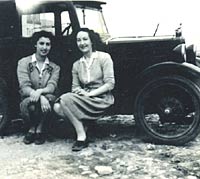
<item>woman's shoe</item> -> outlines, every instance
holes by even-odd
[[[40,145],[44,143],[45,143],[45,135],[42,133],[36,133],[35,140],[35,142],[33,142],[37,145]]]
[[[23,140],[24,143],[26,144],[30,144],[34,142],[35,138],[35,133],[28,132],[25,136]]]
[[[86,140],[84,141],[77,141],[73,144],[72,149],[72,151],[80,151],[85,148],[88,147],[88,141]]]

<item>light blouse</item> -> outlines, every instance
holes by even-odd
[[[82,88],[88,91],[93,90],[91,89],[96,89],[105,84],[107,84],[108,90],[109,91],[110,91],[114,88],[115,82],[113,64],[113,62],[110,55],[109,54],[104,52],[96,51],[97,52],[93,52],[93,53],[89,62],[90,63],[87,63],[85,58],[83,57],[81,58],[73,64],[72,73],[72,91],[77,88]]]

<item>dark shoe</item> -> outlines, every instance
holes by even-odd
[[[28,132],[25,136],[23,140],[24,143],[26,144],[30,144],[34,142],[35,138],[35,134],[30,132]]]
[[[36,145],[40,145],[44,143],[45,143],[45,135],[42,133],[37,133],[35,137],[35,143]]]
[[[84,141],[77,141],[73,144],[72,149],[72,151],[80,151],[85,148],[88,147],[88,141],[86,140]]]

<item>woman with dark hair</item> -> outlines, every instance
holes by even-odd
[[[50,118],[52,110],[52,106],[56,98],[55,93],[59,77],[60,67],[54,63],[49,60],[48,55],[51,49],[52,38],[53,36],[51,32],[43,31],[35,32],[32,37],[32,41],[36,50],[34,54],[23,58],[18,62],[17,71],[17,75],[19,83],[21,97],[22,99],[20,106],[21,112],[24,118],[29,121],[29,129],[23,140],[25,144],[30,144],[34,142],[37,144],[42,144],[45,142],[44,125],[45,121],[46,123],[47,118]]]
[[[97,51],[97,46],[100,39],[98,34],[93,31],[86,28],[81,28],[76,34],[76,42],[79,49],[82,53],[82,57],[73,64],[72,73],[72,92],[64,94],[58,99],[54,106],[55,112],[59,115],[70,120],[75,129],[77,135],[77,139],[72,147],[72,151],[79,151],[88,146],[88,142],[85,129],[84,128],[84,120],[94,120],[99,118],[105,111],[108,108],[114,103],[114,98],[111,91],[114,87],[115,81],[114,76],[113,63],[111,58],[109,54],[101,51]]]

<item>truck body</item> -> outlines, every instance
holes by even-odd
[[[160,143],[173,144],[182,144],[195,138],[200,130],[199,122],[200,114],[199,81],[200,70],[195,65],[196,52],[193,45],[186,47],[185,40],[179,31],[172,35],[158,36],[154,35],[150,36],[139,36],[111,38],[108,31],[103,14],[102,7],[107,4],[102,1],[74,1],[54,0],[30,1],[27,7],[25,1],[19,0],[4,0],[0,2],[0,95],[0,108],[1,112],[0,127],[0,131],[3,130],[7,122],[20,116],[19,103],[20,103],[19,86],[17,80],[16,72],[18,60],[25,56],[32,54],[34,50],[31,43],[31,37],[34,32],[41,30],[51,31],[54,35],[53,47],[50,54],[50,59],[61,67],[61,71],[59,84],[60,94],[70,91],[71,87],[71,70],[73,62],[80,58],[80,53],[75,49],[74,32],[81,27],[87,27],[99,33],[105,44],[104,50],[110,54],[114,63],[114,68],[116,81],[116,85],[113,91],[115,98],[115,103],[108,112],[110,114],[133,114],[137,124],[151,139]],[[185,129],[177,130],[180,126]]]

